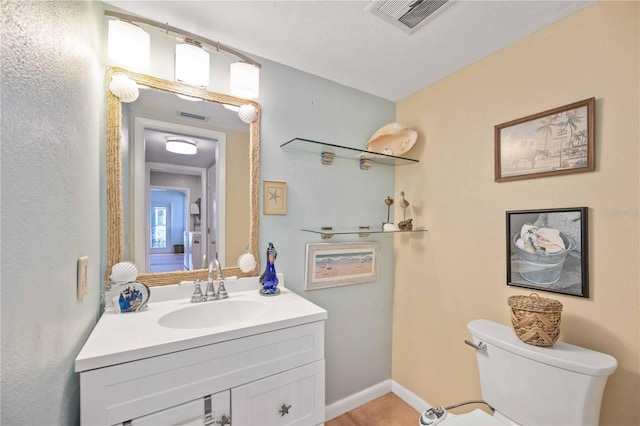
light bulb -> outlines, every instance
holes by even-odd
[[[252,99],[259,97],[259,68],[251,64],[244,62],[237,62],[230,65],[230,91],[232,95],[243,98]]]
[[[149,68],[150,46],[150,35],[136,25],[127,22],[116,20],[109,21],[108,40],[108,54],[109,58],[115,61],[120,65],[128,69],[138,71],[146,70]]]
[[[189,43],[185,43],[176,45],[175,66],[175,80],[196,86],[205,87],[209,84],[209,55],[206,51],[199,47]]]

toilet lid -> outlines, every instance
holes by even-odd
[[[488,414],[484,411],[480,409],[476,409],[472,411],[464,414],[457,415],[447,414],[445,421],[441,423],[441,425],[452,426],[452,425],[465,426],[495,426],[497,425],[504,426],[505,424],[495,417]]]

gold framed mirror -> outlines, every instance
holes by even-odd
[[[141,235],[135,235],[133,226],[128,222],[126,231],[123,218],[128,215],[134,216],[132,205],[135,201],[126,197],[123,208],[123,171],[134,168],[133,163],[123,164],[122,158],[123,134],[122,130],[123,110],[121,100],[111,92],[108,87],[114,74],[120,73],[125,75],[141,86],[212,103],[239,107],[248,104],[254,105],[258,118],[249,124],[247,180],[248,180],[247,220],[248,232],[247,240],[241,243],[259,261],[258,245],[259,223],[259,175],[260,105],[256,102],[210,91],[181,83],[165,80],[115,67],[110,67],[107,71],[106,82],[107,118],[106,162],[107,244],[107,259],[104,277],[108,287],[111,267],[120,261],[133,261],[138,265],[141,261],[132,254],[133,250],[128,250],[125,257],[125,241],[129,247],[132,238],[146,238]],[[207,279],[208,270],[203,268],[195,268],[191,270],[177,270],[165,272],[144,272],[139,274],[138,280],[150,286],[165,285],[198,279]],[[223,265],[223,276],[256,276],[260,268],[259,264],[250,272],[244,273],[235,265],[237,257],[227,256],[226,263],[234,266]],[[131,187],[136,177],[141,175],[132,171],[129,177]],[[233,230],[227,232],[229,241],[234,238]],[[190,226],[185,219],[186,229]],[[191,207],[190,203],[186,203],[187,208]],[[186,218],[190,217],[187,210]]]

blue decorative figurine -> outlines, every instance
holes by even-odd
[[[269,242],[266,254],[267,259],[265,271],[263,273],[260,277],[260,284],[262,285],[261,294],[266,295],[274,295],[279,293],[279,289],[277,287],[279,281],[277,277],[274,263],[277,256],[277,252],[273,244],[274,243]]]

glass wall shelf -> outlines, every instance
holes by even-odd
[[[325,158],[322,153],[332,153],[337,157],[359,161],[365,159],[369,159],[372,163],[390,165],[394,166],[418,163],[418,160],[390,155],[382,154],[366,150],[348,147],[300,138],[294,138],[282,144],[281,148],[289,149],[318,154],[321,158],[323,164],[331,164],[332,158]],[[366,169],[364,168],[361,163],[361,168]]]
[[[423,228],[417,228],[410,230],[396,230],[384,231],[380,228],[360,229],[362,228],[336,228],[332,229],[312,228],[301,228],[302,231],[321,235],[322,239],[328,239],[335,235],[351,235],[358,234],[361,238],[365,238],[372,234],[392,234],[409,233],[426,232],[427,230]]]

